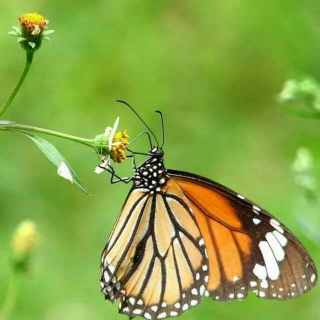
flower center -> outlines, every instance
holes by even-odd
[[[42,16],[38,14],[34,13],[27,13],[29,14],[25,14],[20,17],[19,16],[19,20],[21,27],[27,30],[32,32],[33,31],[38,27],[42,31],[45,29],[48,24],[48,21]]]

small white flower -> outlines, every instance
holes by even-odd
[[[59,175],[64,178],[68,180],[72,183],[73,183],[73,175],[72,175],[70,170],[66,163],[65,162],[61,162],[61,163],[57,171],[58,175]]]

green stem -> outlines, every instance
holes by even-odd
[[[18,82],[13,91],[7,100],[2,106],[0,109],[0,118],[3,113],[4,113],[11,103],[19,90],[29,70],[32,63],[34,52],[32,51],[26,51],[26,62],[25,67],[21,76]]]
[[[17,293],[17,282],[14,274],[12,274],[9,280],[9,285],[7,295],[2,309],[0,312],[0,320],[7,320],[12,312],[14,308],[16,303]]]
[[[90,147],[93,147],[93,139],[88,139],[82,138],[75,136],[46,129],[27,125],[23,125],[19,124],[10,123],[8,124],[0,125],[0,129],[9,130],[29,131],[46,134],[49,135],[62,138],[76,142],[86,145]]]

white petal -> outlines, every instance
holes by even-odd
[[[104,135],[106,136],[110,136],[110,135],[112,131],[112,127],[107,127],[105,130]]]
[[[35,29],[33,30],[31,34],[34,36],[36,36],[40,34],[41,30],[39,26],[37,25],[35,25]]]
[[[72,182],[70,183],[73,183],[73,177],[71,173],[69,168],[65,162],[61,162],[61,163],[57,171],[58,175],[59,175],[64,178]]]
[[[107,160],[106,160],[100,165],[95,168],[95,172],[96,174],[100,174],[105,171],[103,168],[108,168],[110,161],[110,157],[108,157]]]
[[[109,147],[110,151],[112,147],[112,141],[117,129],[119,122],[120,119],[119,118],[118,116],[115,122],[109,137]]]

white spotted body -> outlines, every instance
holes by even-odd
[[[166,173],[167,171],[164,166],[163,158],[158,155],[157,152],[159,149],[155,148],[150,151],[150,157],[141,165],[136,169],[134,174],[133,181],[135,186],[145,188],[146,192],[150,192],[152,194],[155,192],[160,192],[162,188],[165,184],[167,180]]]

